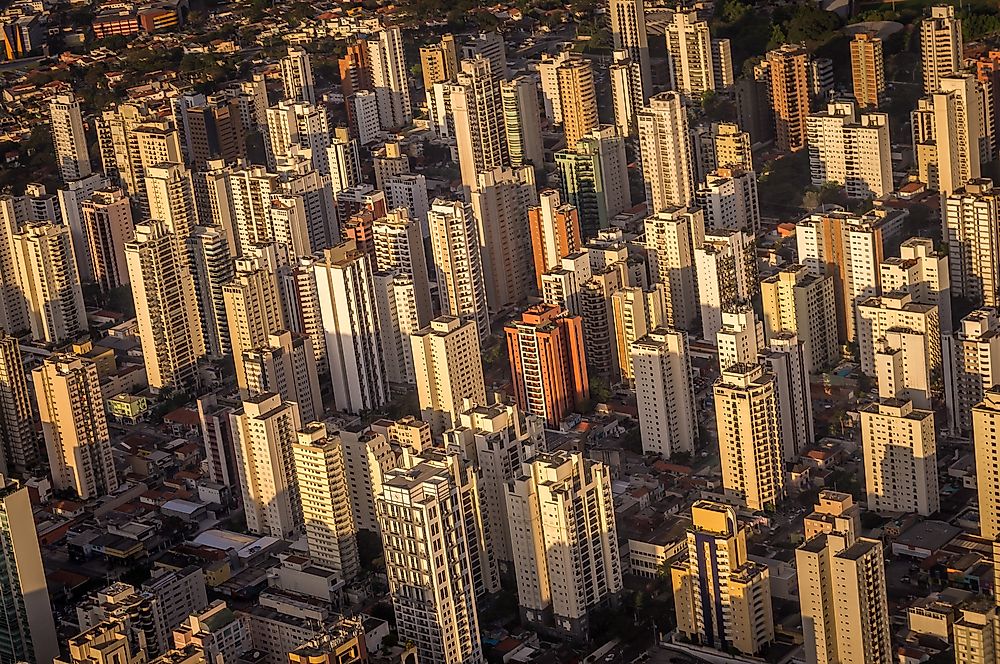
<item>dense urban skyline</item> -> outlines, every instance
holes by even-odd
[[[809,664],[998,664],[1000,549],[1000,192],[1000,22],[995,1],[869,3],[621,0],[498,4],[192,0],[12,0],[0,13],[0,537],[0,664],[373,664],[805,662]]]

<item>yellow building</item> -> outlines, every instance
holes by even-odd
[[[853,90],[855,99],[861,108],[877,108],[882,102],[885,91],[885,80],[883,58],[883,47],[882,40],[874,34],[861,32],[855,34],[850,46]]]
[[[107,399],[107,409],[110,415],[118,422],[133,424],[137,423],[148,411],[148,401],[145,396],[122,393]]]
[[[805,519],[807,539],[796,551],[796,563],[807,660],[810,664],[890,664],[894,659],[890,638],[882,546],[878,540],[856,537],[859,522],[857,509],[849,495],[823,491],[814,513]]]
[[[928,516],[938,511],[940,499],[938,487],[936,446],[933,411],[916,409],[911,401],[884,397],[877,403],[869,404],[860,410],[868,509],[875,511],[913,513]]]
[[[976,462],[976,481],[978,492],[981,537],[994,542],[1000,535],[1000,457],[1000,427],[1000,386],[994,386],[985,392],[983,401],[972,408],[972,428]]]
[[[774,510],[785,494],[782,460],[782,440],[779,419],[777,382],[774,375],[765,371],[761,365],[740,363],[722,372],[714,387],[715,405],[725,495],[742,500],[751,510]]]
[[[735,508],[701,499],[692,506],[692,525],[687,534],[687,557],[671,565],[671,572],[678,631],[688,638],[716,648],[730,646],[746,655],[754,655],[774,639],[768,567],[747,560],[745,529],[737,522]]]

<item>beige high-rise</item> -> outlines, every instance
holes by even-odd
[[[887,397],[860,410],[868,508],[874,511],[893,513],[915,513],[928,516],[938,511],[940,500],[937,472],[937,459],[933,411],[916,409],[912,402]]]
[[[691,507],[692,524],[687,533],[686,556],[671,565],[671,573],[678,632],[709,647],[729,646],[746,655],[758,653],[774,639],[774,627],[771,612],[771,598],[768,567],[747,559],[746,528],[738,523],[735,509],[731,506],[700,499]]]
[[[230,343],[236,367],[236,378],[241,390],[246,390],[248,385],[243,363],[243,354],[265,343],[269,336],[285,328],[280,302],[274,276],[260,261],[250,258],[241,258],[236,261],[236,272],[232,281],[222,287],[230,338]]]
[[[58,94],[50,100],[49,109],[53,143],[61,178],[66,182],[83,178],[91,174],[91,167],[79,100],[72,94]]]
[[[178,242],[183,248],[194,227],[198,224],[194,195],[194,191],[190,173],[182,163],[161,163],[145,168],[145,188],[148,200],[150,218],[164,222],[169,232],[173,233]]]
[[[665,309],[662,289],[657,287],[645,290],[639,287],[623,287],[612,294],[611,299],[615,341],[614,345],[618,355],[617,365],[620,370],[621,379],[630,384],[634,377],[631,355],[631,345],[664,323]]]
[[[648,105],[638,113],[637,118],[641,158],[647,205],[650,213],[659,212],[675,207],[685,207],[691,205],[694,199],[694,182],[692,170],[692,159],[688,129],[687,113],[681,95],[676,92],[664,92],[651,97]]]
[[[269,335],[268,340],[261,345],[245,351],[242,357],[249,396],[276,391],[284,400],[295,403],[298,408],[302,422],[310,422],[321,419],[324,414],[317,368],[311,342],[308,336],[284,330]]]
[[[1000,386],[994,385],[985,391],[982,402],[974,406],[971,411],[972,432],[976,461],[976,479],[978,494],[980,526],[980,536],[994,542],[1000,535],[1000,458],[1000,428]]]
[[[938,93],[940,77],[959,71],[962,67],[963,40],[962,35],[962,20],[956,17],[955,7],[950,5],[932,6],[930,16],[920,22],[921,67],[923,74],[923,89],[925,94]]]
[[[1000,306],[1000,214],[1000,192],[989,178],[969,181],[964,187],[954,192],[942,202],[943,225],[946,235],[952,296],[970,301],[978,306],[993,307]]]
[[[941,337],[937,305],[915,303],[911,295],[906,291],[887,292],[883,296],[868,298],[858,304],[859,332],[857,336],[862,370],[871,377],[876,375],[876,354],[887,345],[905,351],[910,385],[915,389],[929,392],[931,376],[940,373],[942,364]]]
[[[801,604],[807,664],[889,664],[895,660],[890,637],[882,544],[877,540],[858,537],[859,521],[857,511],[849,495],[823,491],[815,512],[806,518],[806,542],[796,549],[796,566]]]
[[[853,93],[855,100],[861,108],[876,108],[881,105],[885,92],[885,78],[883,58],[883,42],[879,37],[870,33],[862,32],[855,34],[850,46]]]
[[[476,546],[474,530],[467,527],[477,516],[474,481],[471,469],[463,469],[457,457],[436,453],[426,458],[417,456],[411,469],[389,470],[375,499],[385,552],[389,592],[395,607],[400,638],[415,645],[422,664],[461,664],[483,660],[475,598],[474,565],[479,564],[474,553]]]
[[[456,83],[449,86],[452,118],[454,122],[455,140],[463,184],[468,188],[476,187],[478,173],[508,166],[509,157],[505,131],[502,101],[490,60],[484,57],[463,61]]]
[[[299,498],[292,447],[296,440],[296,433],[301,427],[297,408],[291,402],[283,402],[279,394],[267,393],[244,399],[242,412],[231,415],[234,441],[237,449],[237,463],[248,530],[253,533],[281,538],[294,537],[302,528],[302,504]]]
[[[833,276],[818,277],[810,273],[806,265],[794,264],[783,268],[775,274],[761,281],[761,289],[765,338],[769,341],[780,333],[794,333],[803,344],[807,363],[818,370],[827,366],[839,358]]]
[[[1000,316],[995,308],[982,308],[973,311],[963,318],[950,344],[945,346],[945,351],[950,345],[950,376],[946,376],[945,383],[946,398],[952,420],[952,430],[961,435],[968,435],[973,432],[972,408],[985,399],[987,393],[994,385],[1000,385]]]
[[[958,190],[971,181],[980,178],[981,170],[980,140],[982,136],[982,99],[975,76],[970,73],[956,73],[941,76],[937,84],[938,90],[919,100],[916,109],[911,112],[912,139],[919,180],[932,189],[947,195]]]
[[[155,220],[137,226],[134,240],[126,244],[125,251],[143,354],[149,386],[153,389],[195,387],[199,383],[197,361],[206,353],[192,277],[182,253],[183,247],[163,221]]]
[[[490,334],[483,266],[475,217],[470,204],[436,198],[428,215],[435,270],[437,277],[441,313],[475,321],[481,340]]]
[[[599,604],[614,600],[622,588],[620,563],[617,551],[617,534],[609,471],[604,464],[585,458],[581,452],[541,453],[522,467],[522,475],[507,485],[507,503],[521,616],[528,623],[547,626],[576,637],[587,637],[590,627],[590,611]]]
[[[522,303],[534,291],[533,266],[531,239],[526,227],[528,210],[539,202],[535,186],[534,171],[530,166],[517,169],[498,169],[477,174],[477,183],[471,194],[472,209],[477,221],[487,301],[492,311]]]
[[[808,145],[813,186],[819,187],[828,182],[844,184],[848,197],[855,199],[881,197],[892,191],[893,185],[888,114],[869,112],[859,113],[854,101],[829,102],[825,111],[809,115],[807,119]]]
[[[715,40],[711,38],[708,21],[699,19],[698,12],[681,10],[673,12],[665,30],[671,88],[680,92],[688,99],[697,100],[705,93],[731,86],[733,82],[733,73],[729,39]]]
[[[562,125],[566,140],[566,149],[574,150],[578,141],[599,126],[598,109],[593,70],[589,60],[582,58],[570,58],[555,69],[562,114]]]
[[[690,361],[686,333],[661,327],[650,331],[630,345],[630,365],[636,392],[643,452],[657,454],[664,458],[669,458],[679,452],[693,452],[698,433],[697,419]]]
[[[304,529],[310,557],[317,563],[334,570],[346,581],[353,579],[360,569],[356,538],[356,529],[350,509],[343,446],[338,435],[328,431],[326,425],[312,421],[297,433],[297,440],[292,446],[298,494],[301,505]]]
[[[698,315],[698,304],[696,296],[696,269],[694,261],[694,248],[701,245],[704,239],[704,226],[702,209],[670,208],[645,219],[646,244],[652,282],[663,286],[666,309],[665,325],[690,331]]]
[[[645,22],[645,4],[643,0],[612,0],[609,4],[609,12],[611,16],[611,30],[614,50],[624,50],[634,66],[632,85],[637,87],[639,91],[637,98],[643,101],[652,93],[652,79],[647,32]]]
[[[486,405],[486,396],[478,331],[474,322],[467,320],[463,321],[452,316],[442,316],[432,320],[430,326],[422,329],[411,337],[415,372],[422,419],[430,424],[434,435],[439,436],[452,427],[457,426],[465,398],[478,405]]]
[[[27,303],[32,339],[55,345],[70,341],[88,330],[88,322],[69,227],[52,223],[37,222],[24,225],[13,238],[18,283]]]
[[[118,482],[96,365],[73,355],[51,355],[32,371],[32,380],[47,450],[48,460],[54,488],[73,491],[84,500],[106,495],[118,488]]]
[[[752,510],[774,510],[785,495],[784,478],[782,464],[782,443],[775,377],[759,365],[738,364],[724,370],[714,386],[715,404],[724,489],[727,495],[742,500]]]

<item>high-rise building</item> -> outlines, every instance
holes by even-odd
[[[747,560],[746,527],[739,525],[734,507],[699,499],[692,507],[692,524],[687,533],[686,556],[670,566],[678,631],[689,638],[711,647],[731,647],[746,655],[758,653],[774,639],[774,627],[771,612],[771,598],[768,566]]]
[[[883,550],[880,541],[857,536],[858,524],[857,507],[853,505],[849,495],[822,490],[816,510],[806,518],[806,541],[796,549],[796,567],[801,599],[806,658],[808,664],[833,664],[837,662],[856,664],[888,664],[893,658],[886,594]]]
[[[631,59],[626,50],[613,50],[612,55],[613,62],[609,68],[609,73],[615,122],[615,126],[621,136],[635,136],[637,131],[636,115],[646,104],[641,83],[640,65]]]
[[[182,163],[161,163],[146,166],[144,181],[149,218],[164,222],[167,231],[173,234],[175,240],[182,248],[182,257],[188,266],[188,253],[183,248],[193,229],[197,224],[197,210],[195,202],[193,184],[190,172]]]
[[[887,258],[880,265],[880,279],[882,291],[887,294],[896,291],[904,291],[910,294],[914,303],[937,305],[941,330],[950,333],[952,329],[951,299],[950,292],[951,283],[948,256],[946,252],[936,250],[932,239],[925,237],[912,237],[900,243],[900,256]]]
[[[49,108],[52,138],[60,175],[63,181],[67,182],[87,177],[92,172],[84,126],[79,101],[72,93],[55,95],[49,102]]]
[[[645,11],[644,0],[612,0],[609,7],[613,47],[617,51],[625,51],[630,64],[630,74],[631,84],[638,92],[637,99],[642,104],[652,93],[652,79],[650,59],[645,19]]]
[[[747,302],[736,302],[723,310],[721,327],[716,334],[716,343],[718,351],[718,360],[720,371],[725,371],[737,365],[753,365],[759,362],[759,354],[765,349],[762,323],[757,320],[756,314],[751,304]]]
[[[539,203],[534,180],[534,171],[530,166],[515,170],[501,169],[478,173],[476,183],[471,193],[472,209],[477,222],[487,301],[491,310],[496,311],[522,303],[535,290],[532,275],[532,249],[530,235],[524,231],[529,208]]]
[[[280,65],[284,91],[284,99],[293,102],[301,102],[315,105],[317,101],[310,58],[309,54],[302,47],[290,46],[285,57],[280,60]]]
[[[439,454],[428,458],[417,457],[414,466],[388,471],[376,497],[378,519],[386,555],[386,570],[400,638],[415,645],[420,662],[427,664],[457,664],[479,661],[483,658],[475,603],[474,556],[475,543],[471,541],[468,522],[477,516],[469,498],[475,498],[474,475],[454,456]]]
[[[266,110],[267,128],[265,145],[269,169],[274,171],[280,161],[294,159],[296,155],[307,156],[314,169],[324,176],[330,175],[328,150],[332,140],[327,114],[324,108],[305,102],[282,101]]]
[[[874,112],[858,113],[856,104],[852,101],[829,102],[825,112],[814,113],[807,118],[808,147],[813,185],[818,187],[830,182],[843,184],[849,198],[880,198],[893,190],[888,114]]]
[[[697,100],[705,93],[729,87],[733,84],[734,76],[729,39],[711,39],[708,21],[699,19],[697,10],[673,12],[665,31],[671,88],[681,93],[686,99]]]
[[[561,199],[577,208],[582,231],[587,235],[595,235],[600,229],[607,228],[614,217],[631,206],[624,139],[612,126],[602,126],[578,142],[575,150],[560,150],[555,153],[555,159],[559,173]]]
[[[12,237],[17,270],[17,279],[27,305],[32,339],[51,344],[60,344],[71,340],[89,328],[69,228],[55,223],[36,222],[23,225],[21,231]]]
[[[532,166],[537,169],[542,168],[544,161],[544,147],[541,136],[538,108],[539,102],[536,81],[526,76],[519,76],[507,81],[502,81],[499,86],[510,165],[515,168],[526,166]]]
[[[33,468],[38,460],[38,440],[35,432],[33,407],[30,398],[18,339],[4,332],[0,332],[0,440],[2,444],[0,463],[0,468],[5,473],[15,469],[23,471]]]
[[[524,412],[544,418],[549,426],[556,427],[572,411],[580,409],[589,398],[589,384],[581,318],[564,312],[557,306],[543,304],[531,307],[504,327],[514,392],[518,404]]]
[[[137,642],[132,632],[133,628],[129,617],[120,617],[104,621],[69,639],[67,643],[68,658],[54,660],[54,664],[142,664],[147,661],[146,652]]]
[[[666,325],[685,330],[691,329],[698,315],[698,304],[696,296],[696,270],[694,258],[694,248],[702,245],[704,238],[703,212],[699,209],[668,208],[645,220],[645,231],[651,282],[663,285],[666,308]]]
[[[89,239],[83,216],[83,203],[98,191],[113,189],[109,178],[99,171],[81,179],[71,181],[55,192],[59,210],[58,215],[64,225],[70,228],[73,246],[79,274],[82,282],[95,282],[89,248]],[[47,215],[42,219],[53,219],[57,217]],[[26,195],[30,190],[30,185],[25,188]]]
[[[243,399],[242,411],[232,414],[232,426],[237,452],[237,462],[247,526],[250,532],[281,538],[292,537],[301,531],[303,509],[300,497],[292,448],[301,425],[297,409],[293,403],[282,401],[280,394],[266,393]]]
[[[917,107],[911,114],[912,138],[919,179],[930,188],[947,195],[965,186],[968,182],[979,178],[981,171],[981,148],[983,144],[983,98],[974,75],[960,72],[939,76],[936,91],[919,100]]]
[[[780,151],[789,152],[798,151],[806,146],[807,138],[807,117],[809,113],[808,52],[802,45],[786,44],[766,54],[770,79],[770,95],[775,125],[776,146]]]
[[[967,182],[964,187],[952,192],[943,202],[943,225],[948,248],[948,258],[952,297],[960,298],[979,306],[993,307],[1000,306],[1000,227],[1000,192],[989,179],[980,179]]]
[[[481,340],[490,334],[485,282],[475,215],[470,204],[435,198],[428,216],[431,233],[431,243],[442,314],[475,321]]]
[[[173,98],[175,119],[180,132],[187,163],[203,169],[210,161],[219,159],[229,164],[247,156],[245,132],[250,128],[241,112],[241,99],[228,94],[188,95]]]
[[[184,247],[168,229],[164,221],[152,220],[136,227],[134,240],[126,244],[125,252],[143,355],[149,386],[154,389],[195,387],[199,383],[197,361],[206,354],[192,276],[183,257]]]
[[[883,41],[875,34],[867,32],[859,32],[854,35],[850,45],[852,81],[854,99],[859,107],[871,109],[878,108],[884,100],[886,85],[883,58]]]
[[[449,95],[454,126],[455,138],[463,184],[468,188],[476,188],[478,173],[504,167],[510,162],[504,124],[505,120],[500,88],[496,83],[489,58],[480,57],[473,60],[462,60],[456,83],[450,86]]]
[[[667,328],[656,328],[630,345],[631,369],[636,393],[643,452],[656,454],[668,459],[678,452],[693,452],[698,433],[692,376],[686,333]]]
[[[434,435],[439,436],[449,429],[457,425],[466,400],[479,405],[487,405],[478,330],[474,321],[460,319],[450,316],[442,316],[432,320],[429,326],[421,329],[411,337],[414,366],[422,419],[430,424]]]
[[[763,320],[765,336],[769,344],[775,337],[787,333],[795,334],[802,344],[806,364],[815,369],[821,369],[830,365],[839,357],[833,276],[815,276],[803,264],[793,264],[762,280],[760,285],[763,307]]]
[[[457,53],[455,36],[449,33],[442,36],[439,42],[428,46],[420,47],[419,52],[423,85],[425,92],[430,94],[435,83],[453,81],[458,72],[459,64]]]
[[[322,419],[323,409],[318,374],[310,338],[305,335],[281,329],[271,334],[262,345],[243,351],[243,365],[247,383],[247,394],[252,395],[267,393],[277,393],[286,401],[292,402],[298,407],[301,421],[306,423]]]
[[[812,367],[807,364],[808,359],[804,345],[794,333],[783,332],[772,336],[767,347],[760,350],[759,358],[769,372],[775,376],[778,393],[779,414],[781,418],[782,453],[784,461],[794,463],[806,449],[814,443],[815,439],[810,382]]]
[[[425,251],[419,218],[411,216],[403,209],[398,208],[389,211],[386,216],[373,221],[372,232],[374,243],[374,269],[378,271],[392,271],[412,281],[417,314],[413,324],[416,329],[426,326],[431,320],[432,308]]]
[[[128,283],[127,265],[125,259],[125,244],[133,240],[134,234],[134,227],[129,199],[124,194],[120,188],[110,188],[96,191],[81,203],[82,223],[87,241],[87,247],[93,280],[105,291],[111,290]]]
[[[785,495],[779,410],[777,401],[778,391],[775,376],[756,364],[737,364],[724,369],[714,386],[715,404],[724,488],[726,495],[742,500],[752,510],[774,510]]]
[[[309,555],[312,560],[337,572],[342,579],[349,581],[357,575],[360,569],[354,521],[351,514],[342,442],[337,435],[328,431],[326,425],[315,421],[305,425],[297,434],[297,440],[292,446],[295,474]]]
[[[686,207],[694,202],[694,184],[692,170],[692,160],[686,110],[680,94],[676,92],[663,92],[650,98],[649,105],[639,112],[637,117],[641,158],[648,210],[652,213],[659,212],[672,207]]]
[[[859,329],[857,338],[862,370],[868,376],[876,376],[881,368],[879,354],[891,349],[899,352],[898,359],[902,362],[903,384],[897,385],[890,396],[915,400],[919,408],[930,408],[931,391],[938,393],[940,377],[942,369],[941,335],[937,305],[915,303],[907,291],[887,292],[883,296],[865,299],[858,304]]]
[[[996,608],[992,601],[982,597],[978,597],[958,607],[958,611],[953,624],[952,636],[956,652],[956,661],[965,664],[978,664],[991,661],[996,657]]]
[[[521,617],[526,623],[546,626],[577,638],[585,638],[589,635],[591,611],[615,601],[622,588],[622,579],[617,546],[617,533],[609,469],[602,463],[588,459],[580,451],[541,453],[523,465],[521,473],[507,484],[506,498]]]
[[[937,473],[937,459],[933,411],[916,409],[912,401],[893,398],[883,398],[877,403],[869,404],[860,410],[868,508],[874,511],[897,513],[915,513],[928,516],[938,511],[940,500]]]
[[[921,67],[923,74],[923,90],[925,94],[933,94],[938,92],[941,77],[961,71],[963,64],[963,51],[962,20],[956,16],[955,6],[947,5],[931,6],[931,15],[920,22]]]
[[[1000,473],[997,466],[1000,455],[1000,436],[997,432],[997,425],[1000,420],[1000,386],[992,385],[984,391],[981,402],[971,408],[971,425],[976,461],[976,480],[977,484],[980,520],[980,536],[994,542],[1000,533]]]
[[[739,302],[757,301],[760,288],[757,271],[756,244],[752,236],[740,230],[708,230],[701,245],[695,247],[693,255],[695,265],[697,290],[703,338],[714,343],[717,332],[721,329],[723,312]]]
[[[377,102],[380,126],[384,130],[398,129],[408,125],[412,118],[412,112],[408,81],[408,74],[405,59],[401,31],[398,26],[383,27],[365,40],[372,81],[372,86]]]
[[[695,192],[696,205],[704,211],[706,228],[741,230],[751,234],[759,232],[761,220],[757,190],[757,178],[754,171],[747,171],[736,168],[722,167],[708,173]]]
[[[904,216],[897,211],[877,208],[862,215],[839,211],[813,214],[799,222],[796,227],[797,259],[807,267],[810,274],[820,277],[833,276],[839,338],[842,344],[853,341],[857,333],[857,304],[870,297],[878,295],[881,289],[879,267],[883,259],[887,242],[899,232],[899,224]]]
[[[949,408],[952,430],[959,435],[967,435],[973,431],[972,408],[985,399],[988,391],[995,385],[1000,384],[1000,316],[995,308],[981,308],[971,312],[962,319],[950,344],[943,343],[945,358],[945,382],[946,398]]]
[[[188,246],[193,260],[192,265],[198,305],[206,351],[210,356],[221,357],[231,352],[226,305],[223,288],[233,278],[234,270],[231,249],[227,234],[223,228],[212,226],[196,226],[188,240]]]
[[[248,383],[243,363],[244,353],[264,344],[270,335],[286,328],[274,275],[263,260],[246,257],[235,260],[235,272],[232,281],[222,287],[229,337],[229,346],[234,358],[237,382],[245,395]]]
[[[580,250],[582,241],[577,209],[568,203],[562,204],[557,190],[544,190],[539,195],[539,205],[528,208],[527,214],[537,289],[541,291],[541,276],[559,265],[562,258]]]
[[[59,654],[59,647],[45,574],[28,490],[13,480],[0,475],[0,541],[3,545],[0,565],[9,581],[0,591],[0,595],[7,607],[6,618],[0,632],[3,638],[0,655],[4,660],[41,663],[50,662]]]
[[[213,394],[207,394],[196,399],[208,472],[208,476],[212,481],[227,487],[234,488],[240,484],[237,468],[237,456],[234,441],[231,416],[238,408],[238,402],[221,399]]]
[[[590,60],[582,58],[569,58],[555,69],[562,115],[562,126],[566,141],[566,149],[574,151],[579,140],[599,127],[597,98],[593,71]]]
[[[444,433],[445,448],[463,450],[467,457],[475,455],[478,477],[477,485],[481,504],[484,539],[487,548],[492,551],[495,559],[509,565],[514,562],[513,543],[515,532],[511,527],[507,506],[507,487],[522,475],[522,466],[545,448],[544,424],[540,418],[523,414],[517,406],[499,402],[488,406],[468,400],[466,409],[457,417],[455,426]]]
[[[333,390],[335,408],[342,411],[354,413],[375,409],[385,404],[389,398],[388,385],[383,364],[382,349],[379,342],[380,328],[376,305],[375,286],[369,254],[359,251],[354,240],[323,250],[321,258],[314,266],[328,361]]]
[[[634,381],[633,363],[631,356],[631,345],[660,326],[664,316],[663,290],[656,286],[645,290],[640,287],[625,286],[612,294],[611,301],[615,341],[614,345],[618,354],[617,366],[620,370],[621,381],[630,386]]]
[[[119,486],[112,452],[104,405],[96,365],[73,355],[56,354],[45,359],[31,374],[46,446],[49,466],[54,488],[72,491],[81,499],[86,500],[110,494]]]

